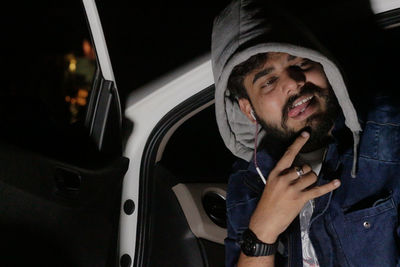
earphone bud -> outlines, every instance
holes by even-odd
[[[251,116],[256,122],[257,120],[255,116],[253,108],[251,111]]]

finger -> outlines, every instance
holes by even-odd
[[[300,177],[300,178],[296,180],[293,186],[299,191],[302,191],[306,189],[317,181],[317,175],[312,171]]]
[[[321,186],[317,186],[305,191],[305,196],[307,199],[308,200],[316,198],[321,196],[334,190],[340,186],[340,181],[336,179],[329,183]]]
[[[296,139],[292,145],[288,147],[288,148],[281,159],[277,162],[276,169],[280,172],[288,168],[292,165],[295,158],[303,146],[307,141],[309,137],[309,133],[305,131],[303,131]]]
[[[281,173],[281,175],[287,177],[288,180],[295,180],[299,178],[300,178],[300,176],[298,172],[298,169],[299,167],[293,167],[288,169],[287,169]],[[306,164],[299,168],[301,168],[301,169],[303,173],[302,175],[304,175],[312,171],[312,168],[308,165]]]

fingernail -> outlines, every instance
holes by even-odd
[[[339,185],[340,187],[340,183],[341,184],[339,180],[335,179],[337,180],[334,180],[334,186],[338,187]]]
[[[309,133],[307,131],[303,131],[301,134],[302,136],[306,138],[309,137]]]

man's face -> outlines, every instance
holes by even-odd
[[[241,110],[252,120],[250,113],[253,108],[257,118],[265,129],[270,138],[278,139],[285,144],[291,142],[300,131],[306,128],[311,129],[311,137],[308,143],[304,146],[303,152],[311,151],[325,145],[330,130],[337,115],[338,105],[335,97],[321,65],[320,64],[304,58],[295,57],[285,53],[268,53],[267,59],[264,65],[260,68],[254,70],[245,77],[244,84],[250,100],[244,99],[239,100]]]

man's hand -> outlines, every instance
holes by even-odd
[[[299,213],[307,201],[323,195],[335,189],[340,186],[340,180],[335,180],[322,186],[308,187],[317,181],[317,176],[308,165],[302,166],[304,174],[299,177],[295,169],[292,165],[295,158],[309,137],[309,133],[303,132],[287,150],[275,167],[270,173],[263,193],[255,211],[251,218],[249,227],[257,236],[262,241],[266,243],[274,243],[278,237],[290,224]]]

